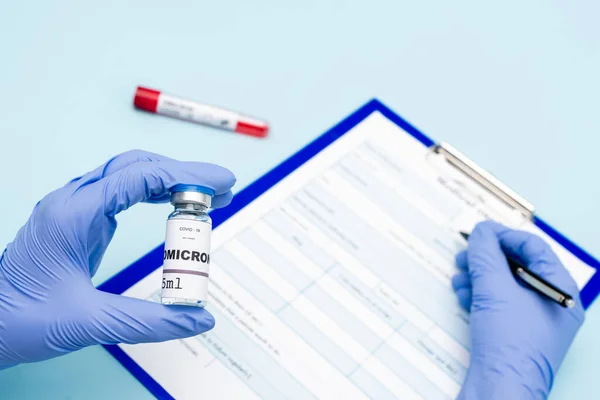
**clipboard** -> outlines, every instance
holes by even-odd
[[[378,100],[373,99],[261,177],[238,193],[228,207],[212,211],[213,228],[217,227],[227,220],[312,158],[375,112],[379,113],[412,136],[432,152],[442,156],[445,161],[476,182],[487,191],[531,221],[541,230],[574,256],[591,267],[596,271],[580,292],[580,298],[586,310],[600,293],[600,262],[576,244],[535,214],[533,205],[506,186],[453,147],[446,143],[437,143],[417,129]],[[163,265],[163,244],[161,244],[108,280],[97,288],[108,293],[122,294],[130,287]],[[117,345],[105,345],[106,350],[113,356],[157,398],[174,398],[124,351]]]

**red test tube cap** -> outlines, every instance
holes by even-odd
[[[237,124],[235,128],[235,132],[255,137],[263,138],[267,136],[269,129],[268,124],[260,122],[255,122],[240,120]]]
[[[159,91],[154,90],[142,87],[137,87],[136,92],[134,98],[134,105],[136,108],[155,113],[157,108],[158,103],[158,99],[160,95]]]

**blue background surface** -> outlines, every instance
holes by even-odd
[[[293,3],[271,0],[206,2],[202,0],[173,2],[147,0],[84,2],[54,0],[9,2],[0,5],[0,137],[2,141],[1,173],[0,248],[12,239],[41,196],[97,165],[116,153],[136,147],[182,159],[218,162],[237,173],[240,189],[370,99],[377,97],[433,139],[448,141],[535,204],[539,215],[596,256],[600,256],[600,188],[597,184],[600,121],[598,117],[600,85],[600,3],[592,1],[511,1],[489,4],[476,1],[351,1],[311,0]],[[47,362],[16,367],[0,373],[1,397],[33,399],[151,398],[150,394],[99,346]],[[267,118],[272,123],[272,134],[266,141],[230,134],[133,110],[131,102],[136,85],[143,85]],[[162,241],[169,205],[139,205],[119,216],[119,227],[95,280],[99,284]],[[588,312],[587,319],[556,380],[552,399],[588,397],[600,376],[600,305],[594,304]]]

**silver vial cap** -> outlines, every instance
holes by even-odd
[[[171,204],[198,204],[210,208],[214,194],[214,189],[196,185],[176,185],[171,190],[171,195],[170,200]]]

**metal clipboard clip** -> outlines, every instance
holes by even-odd
[[[484,188],[512,208],[517,210],[524,215],[527,219],[532,220],[534,213],[534,206],[528,201],[512,190],[460,152],[447,143],[442,142],[431,147],[433,152],[443,156],[447,162],[475,181]]]

